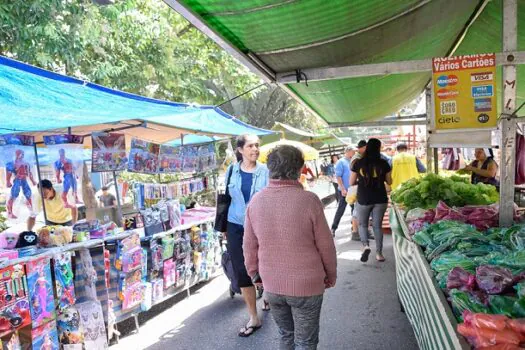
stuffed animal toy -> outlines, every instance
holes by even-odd
[[[19,235],[19,234],[20,233],[12,231],[6,230],[0,233],[0,248],[5,249],[14,249],[16,246],[18,241]]]
[[[70,227],[60,226],[45,226],[40,229],[38,234],[39,240],[39,244],[41,247],[60,246],[70,243],[72,240],[72,230]]]
[[[31,231],[25,231],[21,233],[20,233],[16,246],[16,248],[24,248],[31,247],[36,248],[36,246],[38,242],[38,238],[36,233]]]

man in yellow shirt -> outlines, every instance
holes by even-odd
[[[399,153],[392,158],[392,189],[395,189],[405,182],[411,179],[417,177],[421,173],[426,172],[426,168],[416,156],[411,154],[407,153],[408,149],[407,145],[402,143],[397,146],[397,152]]]
[[[53,187],[51,181],[44,179],[38,185],[42,187],[43,199],[43,204],[46,210],[46,225],[56,226],[54,225],[69,226],[74,224],[77,220],[78,211],[76,206],[69,208],[65,208],[64,203]],[[32,231],[35,224],[36,214],[32,214],[28,219],[27,225],[29,231]]]

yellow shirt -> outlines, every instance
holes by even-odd
[[[72,220],[71,209],[65,208],[62,200],[59,194],[56,191],[53,199],[45,199],[44,203],[46,211],[47,220],[54,223],[61,224],[68,222]]]
[[[395,189],[405,182],[411,179],[420,176],[417,167],[416,158],[414,155],[403,152],[396,155],[392,158],[392,189]]]

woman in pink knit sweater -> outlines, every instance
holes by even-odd
[[[319,337],[319,321],[324,289],[335,286],[337,275],[337,257],[332,235],[325,217],[322,203],[315,194],[304,190],[298,181],[304,161],[301,151],[293,146],[284,145],[276,148],[269,153],[267,165],[270,173],[270,184],[252,198],[246,212],[243,249],[247,271],[252,278],[260,276],[271,308],[271,312],[281,334],[281,349],[316,349]]]

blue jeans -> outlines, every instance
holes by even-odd
[[[388,206],[388,203],[384,203],[368,205],[362,205],[357,202],[355,206],[356,210],[356,216],[358,220],[359,224],[359,233],[361,241],[365,246],[369,246],[368,233],[368,226],[371,215],[372,217],[373,228],[374,232],[376,245],[376,249],[377,253],[382,253],[383,243],[383,235],[382,226],[383,218]]]
[[[281,338],[279,350],[315,350],[319,341],[319,331],[320,315],[323,298],[323,295],[304,297],[298,297],[281,295],[265,292],[266,296],[271,308],[271,313],[278,327]]]

